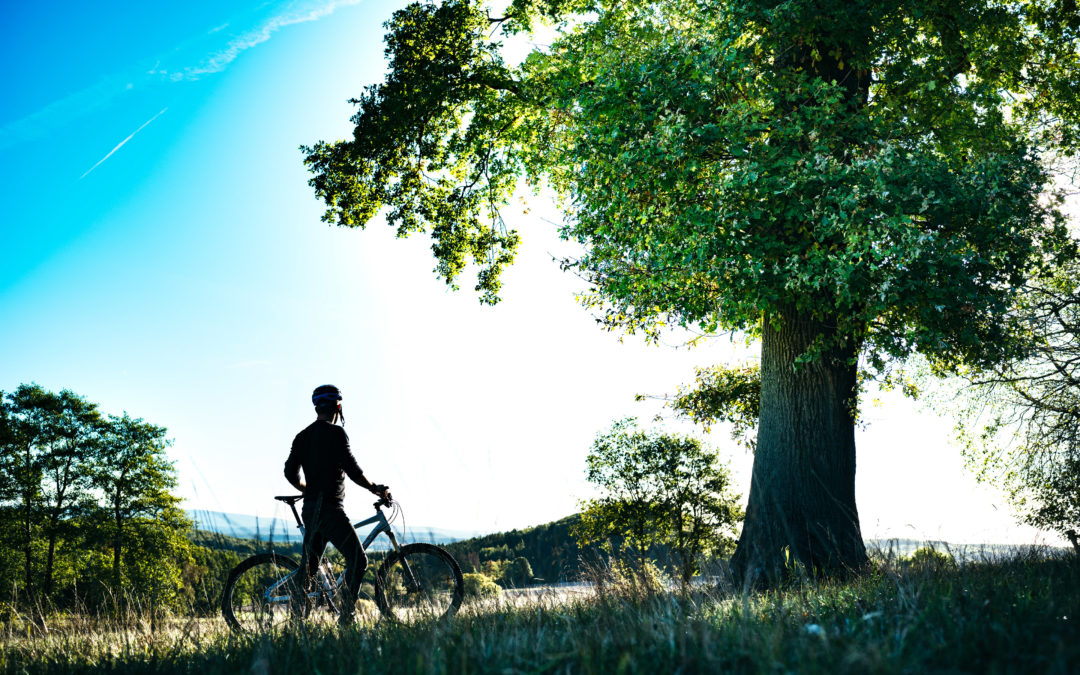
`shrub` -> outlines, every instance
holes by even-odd
[[[956,560],[951,553],[939,551],[931,546],[924,546],[919,548],[902,560],[902,564],[912,568],[923,569],[930,571],[943,571],[955,569],[957,566]]]
[[[531,583],[534,577],[531,565],[527,558],[522,556],[518,556],[508,563],[503,572],[501,579],[504,585],[515,587],[520,587],[525,586]]]
[[[487,576],[481,573],[467,573],[463,575],[464,583],[465,597],[470,598],[482,598],[497,597],[502,590],[500,586]]]

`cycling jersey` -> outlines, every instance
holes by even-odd
[[[296,435],[284,468],[285,476],[290,483],[299,489],[300,485],[299,472],[303,468],[306,484],[305,495],[305,505],[316,502],[320,496],[325,507],[341,506],[344,499],[344,478],[346,474],[354,481],[359,483],[363,474],[351,451],[347,434],[343,428],[328,421],[317,420]]]

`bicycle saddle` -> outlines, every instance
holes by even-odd
[[[303,499],[303,495],[291,495],[287,496],[275,496],[274,499],[281,501],[291,506],[297,502]]]

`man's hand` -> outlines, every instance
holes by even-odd
[[[374,484],[369,487],[370,491],[386,501],[392,501],[390,497],[389,491],[389,487],[385,485],[378,484]]]

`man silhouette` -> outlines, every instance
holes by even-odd
[[[367,565],[367,558],[355,531],[343,508],[345,476],[385,500],[390,501],[388,486],[368,482],[353,456],[345,429],[337,424],[344,421],[341,405],[342,396],[339,389],[332,385],[322,385],[314,390],[312,400],[317,416],[315,421],[296,435],[284,467],[285,478],[304,495],[302,517],[306,530],[298,579],[299,587],[306,590],[328,541],[333,543],[345,558],[345,588],[340,617],[342,625],[349,625],[354,621],[355,603]],[[306,484],[299,479],[302,468]]]

